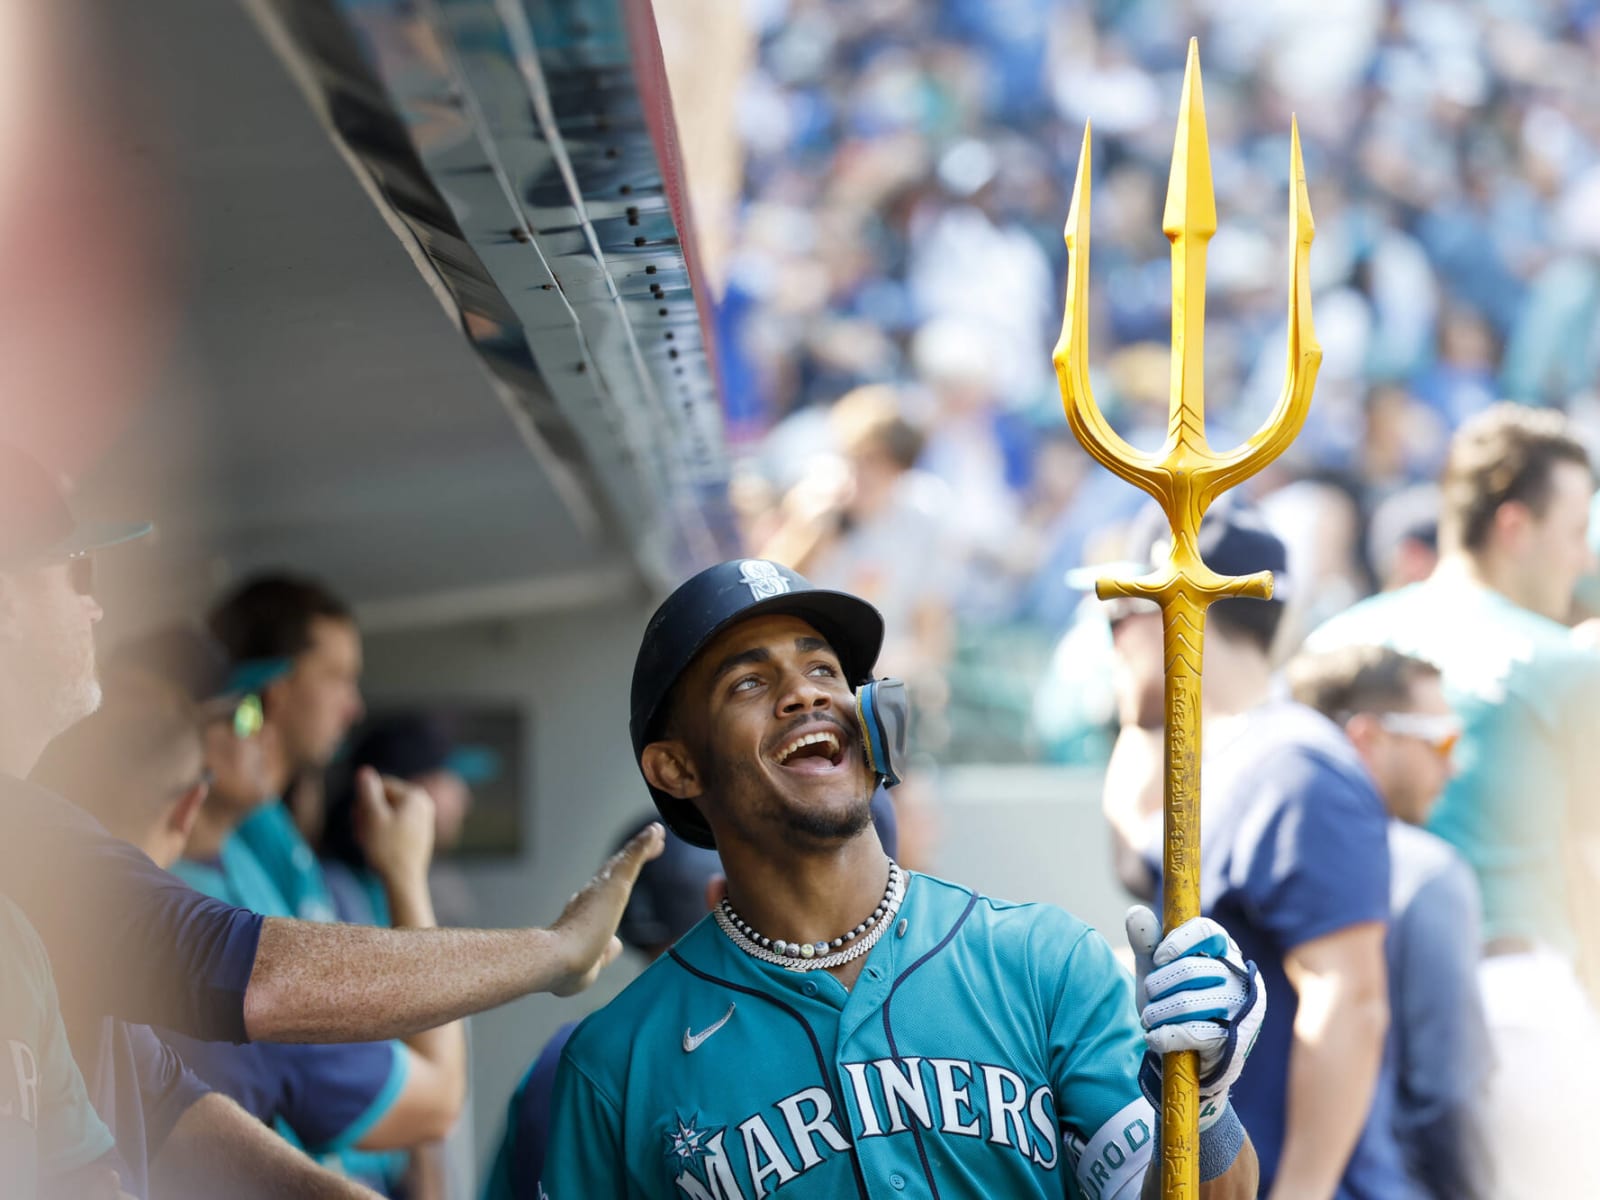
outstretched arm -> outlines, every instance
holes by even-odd
[[[515,930],[387,929],[272,919],[264,923],[244,1002],[245,1027],[252,1040],[323,1043],[403,1038],[539,991],[568,996],[585,989],[622,949],[614,934],[639,871],[664,846],[661,827],[654,824],[630,841],[569,903],[552,927]]]

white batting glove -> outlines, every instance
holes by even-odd
[[[1230,1088],[1238,1078],[1257,1037],[1266,1011],[1266,992],[1255,963],[1245,961],[1238,946],[1219,923],[1203,916],[1189,920],[1161,940],[1159,923],[1151,909],[1137,905],[1128,912],[1125,926],[1136,964],[1137,1001],[1148,1047],[1140,1075],[1141,1089],[1159,1110],[1162,1054],[1188,1050],[1199,1052],[1200,1129],[1205,1129],[1223,1114]]]

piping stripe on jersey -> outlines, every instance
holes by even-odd
[[[815,1032],[800,1012],[781,1000],[757,989],[714,976],[695,967],[682,958],[675,947],[667,951],[672,960],[689,973],[703,981],[724,987],[768,1002],[787,1014],[802,1027],[811,1045],[819,1070],[820,1078],[833,1100],[836,1112],[847,1114],[849,1110],[833,1084],[833,1078]],[[849,1154],[859,1196],[864,1200],[871,1200],[852,1136],[849,1140]]]
[[[936,945],[912,963],[895,979],[883,1004],[883,1023],[891,1057],[897,1064],[902,1062],[892,1028],[890,1010],[894,995],[900,986],[911,974],[944,949],[950,943],[972,912],[978,900],[978,894],[972,893],[966,906],[950,929]],[[926,1181],[930,1188],[932,1200],[940,1200],[940,1193],[932,1172],[919,1126],[913,1121],[910,1126]]]

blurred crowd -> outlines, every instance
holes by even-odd
[[[1253,485],[1290,549],[1302,588],[1324,614],[1379,587],[1417,500],[1384,502],[1437,475],[1451,431],[1499,397],[1567,409],[1586,443],[1600,438],[1600,107],[1592,61],[1600,40],[1600,4],[1511,1],[1473,5],[1367,0],[1262,6],[1212,4],[769,0],[751,5],[762,48],[738,109],[747,159],[746,197],[720,328],[736,437],[745,438],[735,497],[753,551],[820,529],[840,544],[816,570],[881,602],[915,592],[924,607],[902,669],[927,681],[924,749],[946,760],[1028,755],[1097,762],[1107,746],[1038,689],[1050,648],[1070,625],[1084,590],[1063,585],[1066,570],[1105,555],[1096,534],[1138,507],[1139,495],[1089,462],[1066,432],[1050,364],[1066,274],[1062,232],[1085,121],[1094,125],[1091,371],[1100,406],[1135,446],[1158,444],[1168,406],[1169,255],[1160,220],[1188,34],[1199,35],[1220,229],[1210,248],[1206,336],[1207,418],[1216,445],[1248,436],[1275,400],[1284,366],[1290,113],[1298,114],[1317,233],[1311,259],[1317,331],[1326,354],[1308,426],[1281,467]],[[863,403],[829,420],[838,400],[865,385],[905,423],[896,454],[863,449]],[[916,523],[927,540],[889,555],[872,553],[873,539],[899,540]],[[884,478],[902,460],[911,468],[898,485]]]

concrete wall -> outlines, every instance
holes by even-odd
[[[528,711],[523,854],[515,861],[480,860],[466,870],[486,926],[548,923],[592,871],[627,821],[650,805],[629,753],[626,731],[627,683],[648,607],[620,602],[576,614],[368,638],[368,694],[373,701],[471,697],[517,702]],[[1098,811],[1099,773],[1028,767],[973,767],[948,771],[931,783],[940,834],[933,860],[934,872],[1004,898],[1054,902],[1089,920],[1119,946],[1124,903],[1108,867],[1105,830]],[[535,996],[474,1020],[473,1087],[480,1165],[500,1136],[506,1098],[553,1029],[602,1005],[637,973],[630,955],[586,995],[569,1001]]]

